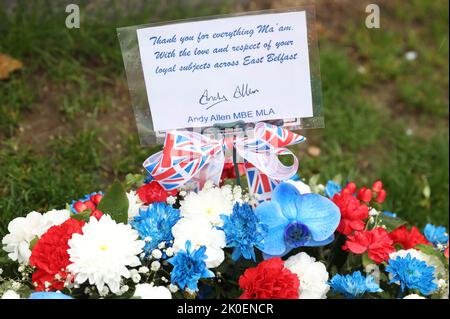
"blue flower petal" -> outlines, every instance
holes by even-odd
[[[434,244],[435,245],[441,244],[445,244],[448,242],[449,238],[446,228],[443,226],[436,226],[431,224],[427,224],[424,229],[424,234],[427,240]]]
[[[262,223],[266,224],[268,227],[266,235],[264,237],[264,242],[256,246],[265,253],[278,256],[285,252],[287,248],[285,242],[284,235],[284,231],[287,226],[289,222],[282,213],[280,206],[277,202],[271,201],[267,202],[263,202],[255,209],[255,213]]]
[[[280,206],[281,205],[274,201],[267,201],[260,204],[254,211],[261,223],[263,223],[267,225],[269,229],[279,227],[277,226],[284,225],[285,228],[289,224],[289,220],[283,215],[282,210]],[[284,234],[284,229],[283,232]]]
[[[268,231],[267,235],[265,236],[263,244],[259,244],[257,247],[265,253],[276,256],[281,256],[287,249],[285,242],[284,235],[284,230],[287,225],[278,225],[277,227],[271,228]]]
[[[329,238],[333,234],[340,222],[340,212],[338,207],[331,201],[325,197],[317,194],[305,194],[300,197],[302,197],[301,204],[297,218],[297,220],[306,225],[311,233],[312,237],[315,241],[323,241]]]
[[[54,292],[35,292],[31,293],[28,299],[74,299],[70,296],[66,295],[62,293]]]
[[[302,197],[300,193],[295,186],[289,183],[282,183],[276,187],[273,196],[272,201],[279,203],[281,209],[284,216],[291,221],[295,220],[301,207]]]
[[[324,193],[329,198],[333,198],[334,195],[341,192],[342,188],[339,184],[331,180],[329,180],[326,185]]]
[[[304,246],[314,247],[319,246],[323,246],[327,245],[332,242],[333,242],[335,238],[334,234],[332,235],[326,239],[322,241],[316,241],[312,239],[305,243]]]
[[[291,253],[292,247],[287,247],[287,249],[282,253],[278,255],[274,255],[263,253],[262,255],[264,260],[266,260],[277,257],[282,257],[289,253],[290,251]]]

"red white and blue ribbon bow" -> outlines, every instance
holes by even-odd
[[[272,192],[277,184],[292,177],[298,170],[298,159],[286,146],[297,144],[306,139],[302,136],[280,127],[261,122],[256,124],[255,128],[242,137],[237,136],[213,138],[195,132],[185,131],[171,131],[166,134],[163,150],[147,158],[143,164],[144,168],[148,171],[152,178],[167,190],[175,189],[189,182],[196,182],[200,188],[207,180],[211,180],[215,185],[219,183],[224,164],[230,161],[230,154],[235,147],[237,155],[243,159],[250,191],[260,200],[269,199]],[[288,167],[279,161],[278,155],[289,155],[293,157],[294,163]]]

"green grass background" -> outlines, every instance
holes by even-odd
[[[158,148],[143,148],[139,144],[126,85],[122,59],[116,33],[117,27],[215,14],[301,5],[303,1],[117,1],[38,1],[0,1],[0,51],[24,62],[24,68],[0,84],[0,237],[4,236],[9,220],[35,210],[42,211],[59,207],[87,193],[103,189],[116,177],[121,178],[129,172],[140,172],[143,160]],[[376,179],[382,179],[388,192],[385,208],[421,227],[428,221],[448,226],[449,150],[448,109],[448,0],[377,1],[381,9],[381,29],[368,29],[364,26],[365,6],[372,1],[348,1],[336,2],[316,0],[322,82],[326,125],[325,129],[303,131],[309,142],[295,150],[301,160],[301,175],[307,178],[320,173],[322,182],[339,174],[362,185],[368,185]],[[65,6],[69,3],[79,3],[82,12],[81,29],[65,29]],[[314,157],[308,154],[307,147],[312,145],[321,148],[320,156]],[[407,51],[417,52],[417,59],[409,62],[405,57]],[[424,195],[424,188],[432,191],[428,200]]]

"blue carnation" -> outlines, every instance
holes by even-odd
[[[202,278],[210,278],[214,277],[214,273],[207,268],[205,261],[208,257],[205,255],[206,247],[202,246],[198,249],[191,252],[191,243],[188,239],[186,243],[186,251],[178,251],[175,256],[169,259],[168,262],[173,265],[173,269],[171,273],[171,283],[176,284],[182,289],[187,288],[192,291],[198,291],[198,281]]]
[[[265,253],[264,257],[269,258],[272,256],[283,256],[293,249],[302,246],[323,246],[328,244],[334,240],[334,232],[339,224],[341,215],[339,209],[332,201],[325,197],[317,194],[301,194],[294,185],[287,183],[282,183],[276,187],[271,201],[266,201],[261,204],[255,209],[255,213],[262,223],[266,224],[268,228],[267,233],[262,244],[256,246]]]
[[[427,224],[424,229],[424,234],[428,241],[429,241],[435,245],[442,244],[442,245],[447,243],[449,239],[449,236],[445,227],[441,226],[435,226],[431,224]]]
[[[32,293],[31,293],[28,299],[73,299],[72,297],[61,293],[55,292],[34,292]]]
[[[404,257],[398,257],[394,259],[389,259],[388,264],[386,267],[386,271],[390,273],[391,277],[390,284],[399,282],[401,287],[402,293],[406,288],[419,290],[424,295],[428,295],[434,292],[438,288],[434,278],[435,269],[433,266],[429,266],[423,261],[413,257],[409,253]]]
[[[261,244],[267,231],[267,225],[260,222],[258,218],[254,213],[250,205],[245,203],[243,204],[236,203],[233,208],[233,213],[229,216],[225,215],[221,215],[221,219],[224,221],[224,225],[221,229],[225,232],[227,247],[234,247],[232,258],[235,262],[242,256],[246,259],[251,259],[256,260],[254,249],[256,245]]]
[[[133,228],[138,231],[140,237],[146,241],[144,249],[146,254],[150,254],[161,242],[168,242],[174,239],[172,232],[172,228],[180,218],[180,214],[179,210],[173,208],[173,207],[162,202],[156,202],[145,208],[140,210],[139,215],[135,216],[133,220],[130,223]]]
[[[325,195],[329,198],[333,198],[334,195],[340,193],[342,189],[340,185],[331,180],[329,180],[326,185],[325,188],[325,192],[324,190]]]
[[[382,292],[382,290],[379,286],[374,280],[374,277],[369,275],[364,277],[359,270],[353,273],[354,274],[344,275],[336,274],[329,282],[330,287],[336,292],[341,293],[348,299],[358,298],[363,296],[366,293],[371,293]]]

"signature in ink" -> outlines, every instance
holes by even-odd
[[[206,88],[199,100],[199,104],[207,106],[206,110],[207,110],[216,105],[223,102],[227,102],[228,100],[226,96],[218,92],[214,95],[210,96],[208,91]]]
[[[250,88],[248,84],[246,82],[245,84],[239,85],[235,89],[233,97],[237,99],[238,98],[242,98],[258,93],[259,91],[258,89],[254,89]]]
[[[206,110],[208,110],[214,106],[221,103],[229,101],[225,94],[218,92],[210,96],[208,89],[205,89],[202,94],[199,100],[199,105],[207,106]],[[246,83],[243,84],[239,84],[235,89],[233,95],[233,99],[239,99],[247,97],[255,94],[261,92],[257,89],[253,89]]]

